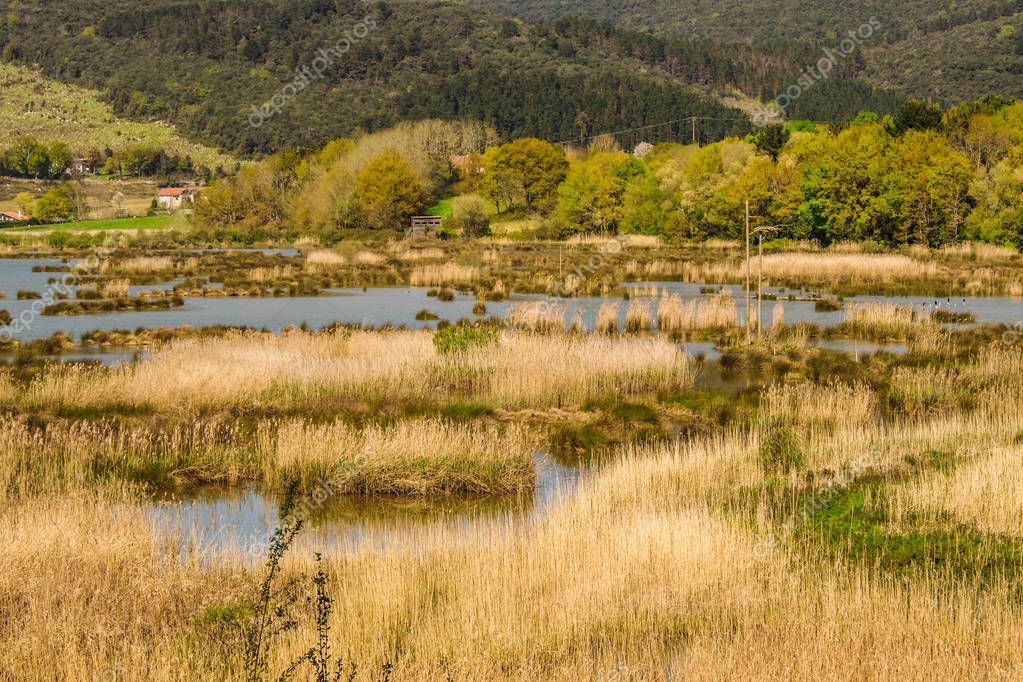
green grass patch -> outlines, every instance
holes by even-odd
[[[169,229],[182,220],[179,216],[171,215],[102,220],[88,220],[48,225],[35,225],[12,228],[6,231],[13,233],[22,232],[76,232],[122,230],[160,230]]]
[[[439,201],[433,206],[426,211],[426,215],[432,216],[436,216],[444,218],[451,218],[453,215],[453,209],[455,197],[447,197]]]
[[[901,576],[923,573],[943,575],[956,579],[972,579],[977,577],[986,582],[1023,577],[1023,545],[1013,538],[981,532],[970,526],[949,522],[949,527],[942,529],[924,527],[899,531],[892,530],[884,507],[885,483],[860,484],[834,493],[803,523],[798,525],[798,537],[810,549],[820,547],[835,558],[849,560],[886,572]],[[868,492],[875,502],[867,506]],[[826,493],[809,493],[818,496]]]

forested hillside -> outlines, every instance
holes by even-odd
[[[821,49],[834,46],[849,31],[876,16],[883,28],[877,38],[864,46],[869,81],[876,86],[898,89],[911,96],[936,98],[952,103],[995,94],[1023,97],[1023,0],[910,0],[896,3],[879,0],[640,0],[466,0],[471,3],[532,21],[549,21],[568,16],[582,16],[611,22],[620,27],[650,30],[658,34],[711,39],[728,43],[753,44],[772,49],[780,42],[809,39],[818,43]]]
[[[656,38],[584,21],[529,25],[460,4],[433,1],[360,3],[353,0],[156,0],[83,0],[72,5],[26,0],[12,5],[0,28],[3,59],[36,66],[56,79],[99,89],[121,117],[170,121],[194,138],[246,156],[294,147],[311,148],[360,130],[381,130],[402,120],[475,118],[489,124],[506,137],[536,136],[556,141],[674,121],[673,125],[645,129],[653,142],[690,138],[693,131],[689,117],[698,117],[697,135],[704,143],[750,129],[746,114],[722,104],[720,95],[733,91],[768,99],[792,80],[815,53],[812,44],[793,43],[770,50],[723,46],[696,40]],[[852,118],[859,109],[891,111],[900,98],[864,85],[857,77],[864,64],[849,59],[837,76],[796,101],[789,116],[829,120]],[[314,63],[321,50],[342,44],[346,50],[267,118],[254,115]]]

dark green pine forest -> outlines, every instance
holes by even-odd
[[[352,0],[81,0],[71,4],[21,0],[10,3],[0,26],[0,53],[5,61],[36,67],[50,77],[99,90],[122,117],[171,122],[191,138],[243,156],[257,156],[290,148],[315,149],[331,139],[388,128],[401,120],[474,118],[490,124],[505,138],[532,136],[558,141],[588,137],[602,132],[645,127],[625,142],[689,140],[693,132],[689,117],[698,117],[697,138],[704,143],[750,131],[749,116],[734,106],[746,97],[774,98],[819,56],[819,44],[810,38],[733,43],[702,36],[675,36],[612,26],[612,22],[562,17],[533,24],[456,2],[360,2]],[[864,108],[888,114],[905,100],[900,93],[863,79],[867,63],[857,54],[792,105],[789,117],[842,122]],[[270,99],[324,48],[337,42],[363,20],[376,25],[318,80],[258,129],[247,124],[252,108]]]

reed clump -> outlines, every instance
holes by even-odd
[[[537,438],[521,425],[508,425],[452,422],[438,419],[401,420],[392,425],[370,425],[360,428],[342,422],[316,424],[301,420],[285,422],[276,432],[276,442],[266,462],[266,478],[279,484],[297,478],[306,490],[327,481],[334,494],[432,495],[456,493],[505,494],[532,488],[534,475],[530,459],[537,444]]]
[[[650,301],[642,300],[632,300],[629,305],[626,312],[626,321],[625,328],[627,332],[634,333],[648,331],[652,328],[653,320]]]
[[[508,312],[506,322],[513,328],[536,332],[546,332],[563,331],[565,327],[565,306],[547,301],[528,301],[514,305]]]
[[[472,284],[480,279],[481,273],[479,267],[448,262],[449,263],[419,265],[413,268],[409,276],[410,286],[435,286],[465,284]]]

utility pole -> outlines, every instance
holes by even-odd
[[[757,317],[757,337],[758,345],[762,340],[763,311],[762,313],[763,289],[763,250],[762,246],[763,238],[763,234],[761,231],[758,235],[758,258],[759,262],[758,271]]]
[[[750,225],[749,200],[745,200],[745,241],[746,263],[746,284],[745,288],[746,298],[746,339],[748,345],[751,341],[751,273],[750,250]]]
[[[765,233],[774,233],[778,231],[781,225],[774,225],[772,226],[759,226],[752,231],[757,235],[758,241],[758,285],[756,310],[757,318],[756,322],[757,330],[757,339],[759,343],[762,339],[763,311],[763,237]]]

